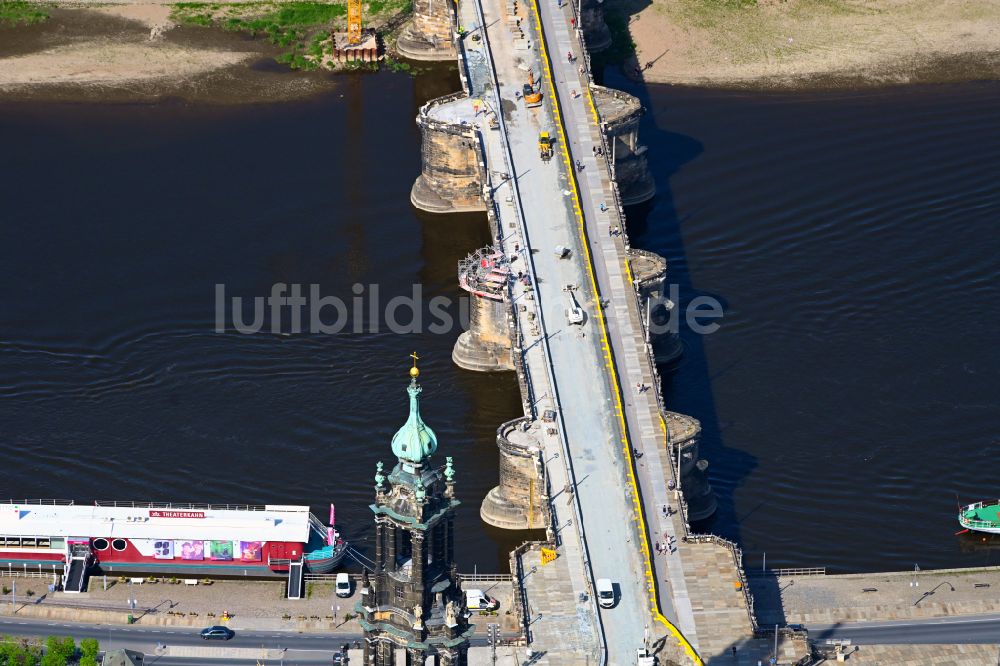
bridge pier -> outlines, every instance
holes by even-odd
[[[413,60],[428,61],[445,61],[454,59],[457,55],[453,39],[453,33],[456,23],[456,18],[453,0],[414,0],[413,16],[403,27],[397,40],[397,49],[400,55]]]
[[[601,86],[592,86],[592,92],[601,121],[601,129],[611,146],[611,158],[613,162],[613,173],[624,205],[634,205],[647,201],[655,196],[655,183],[650,173],[645,155],[647,147],[638,142],[639,123],[644,111],[640,101],[633,96],[623,92]]]
[[[483,521],[496,527],[515,530],[544,529],[549,525],[548,508],[549,494],[543,469],[542,448],[536,437],[537,426],[533,428],[529,416],[505,422],[497,431],[497,442],[499,453],[499,484],[488,492],[481,505],[480,514]]]
[[[452,357],[455,364],[464,369],[483,372],[510,371],[515,369],[511,357],[511,345],[508,318],[509,305],[506,301],[506,290],[510,269],[505,256],[490,247],[477,251],[459,263],[458,274],[460,286],[471,294],[470,315],[470,328],[459,336],[453,349]]]
[[[607,49],[611,44],[611,32],[605,20],[602,0],[580,0],[580,21],[588,51],[594,53]]]
[[[438,213],[482,211],[487,210],[482,198],[481,174],[475,134],[472,128],[431,120],[428,116],[428,111],[431,106],[464,97],[466,93],[456,93],[427,103],[421,109],[416,120],[422,135],[421,155],[422,159],[421,173],[411,189],[411,201],[416,208],[429,212]]]
[[[675,363],[683,353],[683,346],[677,333],[669,328],[669,322],[672,308],[677,306],[667,298],[665,287],[667,272],[667,262],[665,258],[655,253],[630,247],[627,251],[634,284],[639,296],[641,314],[648,323],[651,330],[646,341],[651,345],[655,362],[659,365],[669,365]]]
[[[666,411],[661,413],[667,428],[668,453],[672,458],[672,466],[679,466],[680,476],[680,486],[687,509],[687,519],[689,523],[704,520],[712,516],[717,508],[717,502],[707,477],[708,462],[699,458],[699,449],[701,430],[700,422],[695,418],[678,413]]]

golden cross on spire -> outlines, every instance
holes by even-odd
[[[409,372],[410,376],[415,379],[419,376],[419,370],[417,366],[417,362],[420,358],[415,351],[409,355],[413,360],[413,365]]]

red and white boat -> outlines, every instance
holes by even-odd
[[[50,572],[61,574],[65,591],[82,591],[89,573],[156,574],[184,577],[238,576],[257,577],[290,577],[303,572],[328,573],[342,562],[348,545],[332,527],[334,509],[331,505],[331,527],[325,527],[306,506],[284,505],[250,506],[123,502],[96,502],[90,505],[58,500],[10,500],[0,503],[0,574],[13,571]]]

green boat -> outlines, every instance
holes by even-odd
[[[959,512],[958,519],[963,528],[973,531],[1000,534],[1000,499],[996,500],[984,501],[963,507]]]

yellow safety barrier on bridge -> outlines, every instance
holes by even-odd
[[[621,430],[623,452],[629,463],[627,469],[638,526],[641,536],[640,545],[645,565],[650,611],[654,619],[665,627],[696,666],[703,666],[703,661],[695,649],[681,631],[663,615],[660,609],[657,591],[658,587],[654,571],[642,504],[636,476],[635,463],[623,409],[622,390],[608,336],[605,312],[598,296],[595,309],[600,326],[602,347],[606,364],[612,380],[615,408]],[[568,150],[564,121],[559,106],[559,99],[555,87],[537,0],[531,0],[544,70],[543,84],[548,86],[557,131],[559,135],[559,149],[569,176],[569,181],[573,194],[574,210],[585,258],[585,262],[593,293],[599,296],[589,243],[589,238],[582,209],[582,198],[579,191],[576,172]],[[595,123],[600,126],[599,116],[589,86],[585,93]],[[632,277],[627,258],[623,258],[624,268],[631,284]],[[661,427],[666,437],[666,427],[661,418]]]

